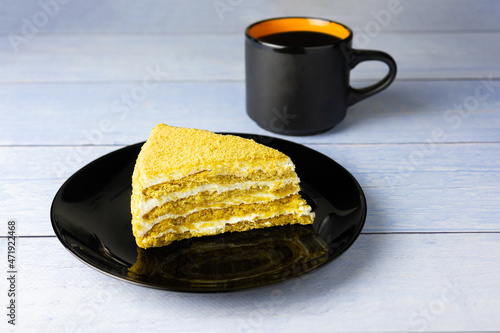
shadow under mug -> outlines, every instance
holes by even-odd
[[[353,31],[345,25],[325,19],[301,17],[285,17],[265,20],[250,25],[245,32],[246,96],[246,106],[248,115],[261,127],[275,133],[289,135],[311,135],[326,131],[334,127],[345,117],[347,107],[388,87],[396,77],[397,68],[394,59],[385,52],[370,50],[358,50],[352,48]],[[359,89],[352,88],[349,84],[350,70],[361,62],[372,60],[381,61],[388,65],[389,71],[383,79],[373,85]]]

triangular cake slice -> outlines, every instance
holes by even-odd
[[[288,224],[313,224],[314,215],[304,199],[299,194],[300,187],[294,164],[288,156],[272,148],[259,144],[252,140],[230,135],[220,135],[204,130],[174,127],[161,124],[153,128],[149,138],[143,146],[136,162],[132,180],[132,193],[131,204],[133,233],[138,246],[142,248],[165,246],[176,240],[235,231],[241,231]]]

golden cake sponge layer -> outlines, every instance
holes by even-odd
[[[193,173],[208,170],[219,170],[225,174],[237,174],[244,173],[246,169],[250,174],[253,168],[266,169],[272,170],[274,167],[290,160],[288,156],[272,148],[259,144],[252,140],[230,135],[221,135],[205,130],[177,127],[160,124],[153,128],[149,138],[142,148],[136,164],[136,170],[141,172],[134,172],[133,181],[145,188],[157,183],[160,176],[163,182],[182,178]],[[276,164],[268,163],[275,160]]]
[[[311,215],[303,215],[292,214],[288,215],[281,215],[264,219],[260,219],[252,221],[244,221],[237,223],[224,225],[221,230],[214,231],[213,233],[207,234],[195,230],[181,233],[168,233],[160,237],[148,237],[137,239],[138,246],[142,248],[159,247],[165,246],[171,244],[172,242],[190,238],[199,237],[210,235],[216,235],[229,232],[242,232],[276,226],[293,225],[299,224],[306,225],[312,224],[313,222]]]

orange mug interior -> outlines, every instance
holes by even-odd
[[[261,37],[273,34],[295,31],[305,31],[322,33],[332,35],[343,40],[350,35],[350,31],[342,25],[334,22],[320,19],[308,18],[280,18],[260,22],[255,24],[248,29],[248,34],[253,38],[258,39]]]

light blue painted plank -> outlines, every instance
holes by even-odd
[[[4,62],[0,68],[3,81],[22,81],[94,81],[107,80],[116,81],[131,80],[140,82],[149,75],[148,80],[153,81],[205,80],[242,79],[243,71],[243,38],[229,35],[218,36],[214,35],[206,36],[99,36],[65,36],[40,36],[31,40],[28,44],[13,48],[7,39],[0,39],[0,61]]]
[[[55,235],[51,226],[50,215],[50,208],[54,197],[64,180],[48,179],[46,180],[22,180],[0,181],[0,206],[4,219],[16,219],[18,222],[17,234],[20,236],[40,236]],[[0,236],[7,236],[7,227],[5,230],[0,232]]]
[[[428,235],[362,235],[347,252],[334,262],[315,272],[301,278],[263,288],[228,294],[182,294],[144,288],[113,279],[88,267],[69,254],[55,238],[19,240],[19,305],[24,315],[19,317],[19,329],[36,331],[41,325],[55,332],[76,327],[84,331],[110,331],[118,330],[157,331],[169,326],[173,331],[194,332],[242,332],[246,330],[276,332],[305,331],[353,331],[393,331],[439,330],[470,331],[494,330],[498,328],[500,260],[498,249],[500,234],[432,234]],[[7,241],[0,238],[0,244],[4,249]],[[359,320],[361,312],[364,320]]]
[[[108,153],[121,148],[120,146],[79,146],[59,147],[29,146],[27,147],[0,147],[0,179],[16,181],[33,180],[47,180],[51,179],[64,180],[81,168],[92,161]]]
[[[370,185],[379,187],[410,186],[415,183],[425,187],[433,187],[433,183],[426,183],[425,179],[418,179],[423,175],[432,173],[449,172],[455,174],[460,178],[460,174],[471,174],[486,172],[500,172],[500,143],[466,143],[446,144],[427,143],[423,144],[403,144],[347,145],[323,144],[308,144],[308,146],[330,157],[349,169],[359,174],[364,174],[372,176],[379,175],[400,175],[405,180],[398,184],[397,179],[385,183],[370,177]],[[412,174],[419,174],[419,177],[411,178]],[[434,184],[438,189],[443,183]]]
[[[498,206],[500,199],[500,187],[497,180],[496,185],[478,186],[474,184],[464,187],[457,187],[431,188],[413,188],[398,187],[392,188],[384,187],[378,188],[365,186],[361,177],[354,173],[358,177],[367,198],[368,212],[363,232],[375,232],[379,233],[394,232],[500,232],[500,210]],[[2,200],[0,204],[3,214],[7,218],[15,218],[22,222],[18,235],[27,236],[42,236],[54,235],[50,222],[50,208],[53,198],[64,180],[56,179],[46,180],[0,180],[0,196]],[[0,235],[5,236],[8,229],[0,231]],[[485,173],[487,177],[494,178],[492,174]],[[436,179],[440,175],[434,175],[431,179]],[[484,173],[476,176],[481,178]]]
[[[155,35],[39,35],[24,44],[11,44],[7,38],[0,39],[0,82],[38,82],[125,81],[141,82],[151,72],[160,73],[153,78],[163,81],[244,81],[244,34],[226,34],[220,35],[209,34],[205,35],[173,35],[169,36]],[[413,34],[382,34],[363,40],[354,40],[355,47],[382,50],[392,55],[398,64],[398,79],[445,79],[480,78],[485,77],[500,78],[500,65],[497,60],[498,46],[500,42],[500,33],[476,33],[444,34],[417,33]],[[375,62],[360,65],[352,71],[352,78],[356,80],[372,80],[381,78],[387,71],[386,66]]]
[[[309,147],[331,158],[359,177],[363,184],[368,187],[392,188],[396,187],[437,189],[446,187],[459,188],[473,185],[482,187],[490,185],[495,186],[500,185],[500,180],[489,176],[500,172],[500,143],[458,143],[456,144],[437,144],[433,145],[421,144],[346,145],[326,144],[308,144]],[[10,180],[65,179],[88,163],[101,156],[118,149],[123,146],[34,146],[15,146],[11,147],[0,147],[0,180]]]
[[[495,0],[415,1],[405,0],[390,2],[385,0],[353,1],[328,0],[296,1],[228,0],[206,1],[183,1],[177,0],[163,1],[159,0],[138,2],[113,0],[104,2],[96,0],[78,1],[59,1],[65,5],[57,5],[55,0],[1,3],[0,11],[0,33],[22,33],[27,21],[33,24],[40,33],[170,33],[239,32],[252,22],[271,17],[300,15],[327,18],[339,21],[355,27],[369,30],[378,27],[387,31],[428,31],[499,30],[500,5]]]
[[[0,145],[34,145],[130,144],[145,140],[152,127],[162,122],[177,126],[201,128],[221,132],[242,132],[278,136],[259,128],[246,114],[244,84],[240,83],[169,83],[161,84],[148,91],[142,88],[142,84],[13,84],[3,85],[0,91],[2,121],[0,125]],[[304,143],[385,143],[500,142],[500,81],[485,86],[479,81],[465,81],[405,82],[399,81],[385,91],[351,107],[345,120],[333,130],[316,136],[298,137],[277,136],[289,140]]]
[[[500,222],[500,210],[497,203],[500,202],[500,144],[409,144],[407,145],[368,145],[364,146],[342,145],[309,145],[313,148],[334,159],[353,173],[363,188],[367,197],[369,210],[364,232],[393,231],[465,231],[495,231]]]
[[[436,188],[426,189],[404,188],[400,187],[392,190],[385,188],[368,188],[364,190],[367,197],[367,204],[370,209],[365,226],[364,232],[386,232],[389,228],[391,232],[454,232],[483,231],[481,232],[499,231],[500,217],[500,210],[497,205],[500,200],[500,186],[490,186],[483,187],[472,184],[466,187]]]
[[[433,153],[419,160],[411,158],[415,152],[425,151],[425,145],[309,145],[337,161],[354,175],[364,190],[368,201],[368,215],[364,232],[379,232],[500,231],[500,177],[500,144],[443,144],[435,146]],[[78,147],[0,147],[0,168],[2,174],[0,181],[0,211],[23,222],[22,235],[54,235],[48,220],[51,201],[63,181],[88,162],[119,147]]]

